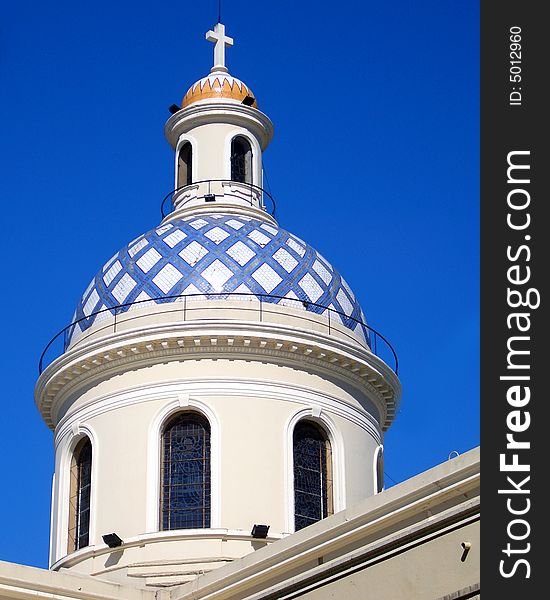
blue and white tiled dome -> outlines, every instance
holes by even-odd
[[[130,303],[153,300],[159,303],[178,300],[175,296],[225,293],[254,294],[267,302],[290,304],[292,300],[305,302],[307,310],[321,314],[332,308],[331,319],[340,319],[345,326],[357,333],[368,343],[368,331],[359,321],[366,323],[361,309],[352,291],[337,271],[317,252],[298,238],[284,230],[249,217],[213,214],[176,220],[149,231],[131,242],[112,257],[90,283],[77,307],[74,320],[76,324],[69,338],[87,329],[104,315],[96,313],[117,307],[117,313],[131,309]]]

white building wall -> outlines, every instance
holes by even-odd
[[[158,532],[160,430],[165,419],[179,410],[200,411],[210,420],[212,432],[212,534],[221,529],[220,540],[228,531],[247,539],[240,550],[230,550],[238,556],[250,551],[250,532],[254,523],[268,524],[270,539],[276,539],[293,532],[292,426],[301,418],[313,419],[323,425],[329,434],[333,451],[335,511],[345,509],[347,504],[375,493],[370,466],[380,441],[380,432],[375,419],[367,413],[358,399],[329,378],[305,369],[256,361],[203,359],[170,362],[139,368],[105,378],[64,405],[70,407],[61,417],[56,436],[56,471],[58,476],[53,509],[54,515],[68,515],[68,479],[66,475],[75,438],[87,431],[94,432],[92,528],[89,547],[76,552],[67,564],[59,563],[67,553],[67,516],[55,522],[52,562],[60,566],[72,566],[81,572],[95,572],[93,548],[103,547],[102,534],[116,532],[124,541],[141,539],[153,535],[155,540],[147,551],[148,560],[165,560],[166,549],[158,541],[159,537],[186,547],[172,552],[183,554],[191,560],[204,559],[205,545],[197,544],[196,535],[206,531]],[[228,549],[209,544],[209,562],[227,555]],[[126,552],[129,561],[135,561],[138,551]]]

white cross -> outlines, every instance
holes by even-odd
[[[206,39],[211,42],[215,42],[214,51],[214,65],[211,71],[222,70],[227,71],[225,64],[225,48],[233,45],[233,38],[225,36],[225,27],[222,23],[217,23],[214,28],[214,30],[209,30],[206,34]]]

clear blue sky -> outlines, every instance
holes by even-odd
[[[286,0],[259,2],[224,0],[222,16],[236,45],[226,53],[230,71],[253,88],[262,109],[275,122],[275,140],[264,155],[269,186],[277,201],[279,224],[309,242],[339,269],[359,297],[369,323],[388,337],[398,352],[403,393],[401,412],[385,438],[387,486],[446,460],[451,451],[465,452],[479,444],[479,34],[478,1],[395,0],[391,2]],[[159,203],[172,186],[172,153],[162,133],[170,104],[180,102],[189,85],[207,73],[212,63],[212,48],[203,35],[217,20],[217,2],[72,1],[7,3],[1,12],[0,57],[2,255],[2,418],[0,422],[0,559],[47,567],[51,478],[53,470],[53,438],[33,404],[38,358],[49,339],[70,320],[78,298],[99,267],[125,243],[160,222]]]

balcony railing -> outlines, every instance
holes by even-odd
[[[326,334],[340,337],[344,336],[356,342],[358,338],[349,325],[363,327],[366,334],[366,341],[371,351],[385,362],[397,375],[398,371],[398,360],[396,352],[388,340],[376,330],[363,322],[334,309],[316,303],[292,299],[277,295],[234,292],[235,293],[222,293],[203,293],[165,296],[127,303],[100,310],[72,322],[56,334],[46,346],[39,360],[39,373],[41,374],[47,365],[63,354],[72,344],[81,343],[92,336],[97,336],[98,330],[107,333],[117,333],[123,323],[122,318],[130,309],[143,308],[154,305],[158,309],[146,314],[150,316],[156,315],[159,307],[178,300],[183,303],[183,307],[173,311],[179,313],[178,322],[197,322],[202,319],[193,318],[193,312],[200,310],[209,312],[208,320],[212,320],[212,314],[223,307],[213,305],[209,308],[193,306],[193,300],[257,300],[257,304],[249,303],[245,308],[254,315],[254,322],[270,322],[268,312],[276,307],[280,310],[287,308],[299,308],[306,313],[302,315],[297,311],[292,311],[291,317],[321,327]],[[77,334],[77,325],[93,318],[93,323]],[[105,323],[97,319],[98,315],[111,316],[113,321]],[[230,320],[225,315],[219,320]]]
[[[243,204],[261,208],[274,217],[276,208],[275,201],[271,194],[259,186],[251,183],[220,179],[200,180],[177,188],[166,195],[163,199],[161,205],[161,215],[163,219],[174,211],[176,207],[180,208],[187,205],[198,205],[208,202],[222,201],[225,197]]]

